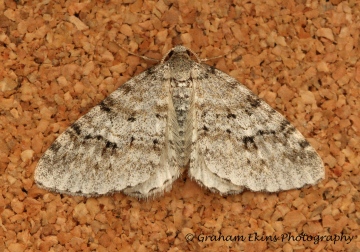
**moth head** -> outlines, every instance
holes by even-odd
[[[191,54],[192,55],[196,58],[199,63],[201,62],[201,60],[197,54],[190,49],[186,47],[181,45],[177,45],[168,51],[164,56],[161,61],[161,64],[165,62],[166,60],[174,55],[180,55],[188,57],[190,59]]]

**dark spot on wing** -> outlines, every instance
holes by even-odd
[[[239,84],[235,79],[234,81],[228,82],[230,88],[234,89],[238,87],[239,85]]]
[[[119,87],[123,90],[124,94],[127,94],[132,91],[132,88],[130,84],[128,83],[126,83],[121,86]]]
[[[258,108],[256,107],[260,106],[261,101],[260,100],[260,99],[254,96],[250,95],[248,95],[247,98],[247,100],[253,108]]]
[[[136,139],[132,136],[131,135],[130,142],[130,148],[133,144],[133,141]]]
[[[244,144],[253,143],[254,143],[254,137],[252,136],[245,136],[243,139]]]
[[[154,150],[155,150],[159,151],[160,149],[158,145],[159,143],[158,139],[154,139],[153,142],[153,146]]]
[[[154,191],[158,189],[160,187],[155,187],[151,189],[147,192],[149,193]]]
[[[283,120],[280,125],[280,130],[282,131],[290,124],[287,120]]]
[[[204,124],[203,129],[204,131],[208,131],[209,130]]]
[[[309,146],[310,144],[305,140],[301,140],[303,141],[299,142],[299,145],[303,148],[305,148]]]
[[[258,135],[265,135],[265,131],[261,130],[257,130],[259,131],[255,134]]]
[[[245,108],[245,113],[249,116],[251,116],[253,114],[250,110],[246,109]]]
[[[99,105],[101,109],[102,110],[107,112],[111,111],[111,107],[113,107],[116,103],[116,101],[110,96],[109,96],[101,102],[100,101]]]
[[[208,79],[209,77],[209,76],[208,72],[204,72],[202,75],[198,76],[198,78],[196,79],[201,80]]]
[[[78,136],[79,135],[81,134],[81,130],[79,125],[75,123],[71,125],[71,127],[75,132]]]
[[[127,120],[131,122],[133,122],[137,119],[136,118],[132,116],[127,119]]]
[[[236,115],[231,113],[230,112],[227,116],[228,119],[232,118],[235,119],[236,117]]]
[[[288,121],[284,119],[281,123],[280,126],[280,133],[281,131],[283,135],[287,137],[290,135],[296,130],[295,127],[292,126]]]
[[[259,131],[255,134],[258,135],[262,135],[260,136],[269,135],[274,135],[277,133],[273,130],[257,130]]]
[[[254,141],[254,136],[246,136],[243,138],[243,142],[244,144],[246,149],[250,149],[251,147],[257,149],[257,147]]]
[[[106,112],[110,112],[111,111],[110,107],[106,104],[105,103],[103,100],[99,105],[101,110]]]
[[[296,130],[295,127],[291,126],[290,128],[289,126],[287,133],[290,134],[294,132]]]
[[[94,136],[90,135],[86,135],[84,138],[85,140],[92,139],[96,139],[100,141],[100,140],[104,140],[104,137],[100,135],[96,135]]]
[[[231,130],[229,129],[228,129],[225,131],[229,134],[231,134]]]
[[[150,68],[145,71],[147,74],[147,75],[151,75],[155,72],[153,67]]]
[[[216,68],[212,66],[210,66],[209,70],[210,68],[210,73],[213,74],[217,73],[216,72]]]
[[[222,178],[222,180],[228,182],[226,183],[232,184],[231,180],[226,178]]]
[[[60,149],[62,145],[59,143],[55,141],[50,147],[49,149],[54,152],[56,152]]]
[[[106,144],[106,148],[110,148],[113,149],[117,148],[117,144],[109,141],[107,141]]]

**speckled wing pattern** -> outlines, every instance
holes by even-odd
[[[324,178],[325,174],[322,160],[302,135],[284,117],[230,76],[212,67],[191,60],[189,54],[195,54],[190,50],[182,46],[176,46],[166,54],[160,64],[146,71],[124,84],[98,105],[92,109],[61,134],[40,159],[35,172],[35,180],[39,186],[53,191],[75,195],[94,196],[116,192],[121,192],[139,198],[144,198],[156,196],[171,188],[172,182],[179,177],[183,168],[187,167],[189,176],[200,184],[223,195],[242,192],[245,188],[255,191],[273,192],[298,188],[308,184],[312,185]]]
[[[212,67],[201,65],[198,71],[199,80],[194,82],[194,110],[192,116],[194,124],[192,140],[192,146],[189,172],[191,177],[211,190],[222,194],[239,193],[245,188],[255,191],[261,191],[274,192],[302,187],[307,184],[314,184],[324,178],[325,174],[322,160],[301,133],[293,126],[279,113],[245,87],[226,74]],[[202,80],[205,75],[206,81]]]
[[[95,196],[120,191],[139,198],[158,194],[170,188],[172,182],[178,177],[180,172],[177,159],[177,137],[178,127],[169,91],[170,89],[169,82],[164,82],[164,76],[171,70],[165,65],[160,65],[144,72],[124,84],[86,114],[79,119],[56,139],[40,160],[35,171],[35,181],[41,187],[54,191],[74,195]]]

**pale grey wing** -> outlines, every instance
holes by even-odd
[[[149,197],[167,190],[179,175],[179,168],[177,162],[176,144],[178,140],[176,134],[178,126],[174,109],[170,96],[168,82],[163,82],[163,75],[167,70],[164,65],[160,65],[155,68],[150,69],[129,81],[121,86],[98,105],[93,108],[59,136],[56,140],[40,159],[35,172],[35,181],[41,187],[62,193],[77,195],[92,196],[121,191],[135,197]]]
[[[192,139],[192,144],[189,173],[191,177],[212,190],[224,194],[241,192],[245,188],[255,191],[264,191],[273,192],[301,187],[307,184],[314,184],[325,177],[323,162],[316,152],[298,130],[291,125],[283,116],[233,78],[222,72],[211,67],[198,65],[196,72],[193,103],[193,108],[189,115],[193,122]]]

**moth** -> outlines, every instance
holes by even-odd
[[[66,131],[61,134],[40,159],[35,170],[35,181],[40,187],[53,191],[72,195],[95,196],[119,192],[138,198],[155,197],[170,189],[173,182],[186,169],[189,177],[213,192],[217,192],[223,195],[240,193],[245,189],[256,191],[276,192],[315,184],[325,177],[323,162],[315,150],[296,128],[291,125],[283,116],[233,78],[217,69],[202,63],[197,55],[183,46],[176,46],[167,53],[160,63],[128,81],[69,127]],[[191,60],[192,54],[197,60]]]

